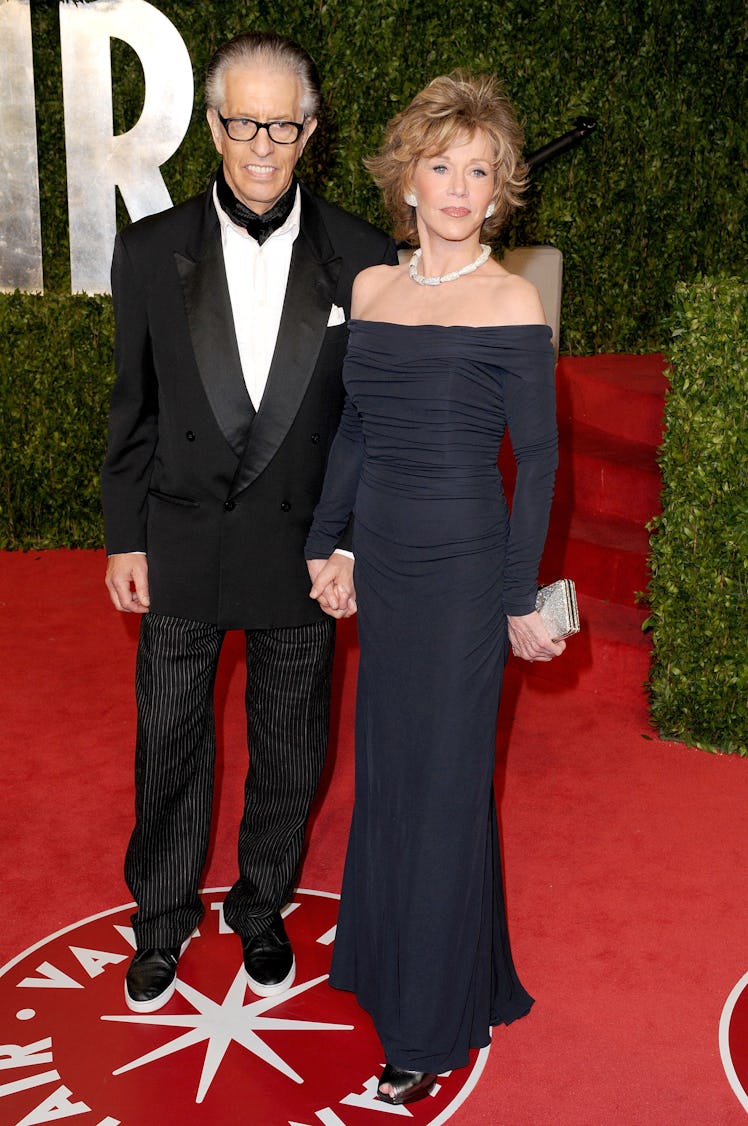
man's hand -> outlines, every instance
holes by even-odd
[[[527,615],[517,616],[507,616],[509,635],[513,654],[525,660],[546,662],[562,654],[566,647],[565,640],[552,640],[537,610]]]
[[[149,594],[147,557],[142,553],[122,553],[111,555],[108,560],[105,581],[112,602],[116,609],[123,612],[140,614],[148,612],[150,604]]]
[[[318,601],[321,608],[329,615],[335,618],[345,618],[354,615],[357,610],[353,577],[354,559],[335,551],[327,560],[308,560],[307,564],[312,584],[309,596]]]

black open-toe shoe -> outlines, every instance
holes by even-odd
[[[386,1064],[381,1075],[377,1093],[379,1100],[392,1105],[400,1105],[418,1100],[429,1094],[437,1078],[436,1074],[405,1070]],[[391,1095],[382,1092],[382,1085],[390,1085],[392,1089]]]

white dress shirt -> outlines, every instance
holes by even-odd
[[[244,380],[255,410],[259,410],[276,344],[290,266],[293,244],[299,232],[301,206],[298,186],[294,204],[287,220],[260,246],[244,228],[236,226],[221,207],[214,185],[213,198],[220,223],[223,253],[234,323]],[[351,551],[338,549],[342,555],[353,558]]]
[[[214,186],[213,197],[221,228],[222,247],[236,335],[244,380],[255,410],[259,410],[276,344],[287,284],[293,245],[299,231],[301,205],[299,187],[291,211],[285,223],[268,237],[262,246],[243,228],[236,226],[221,207]]]

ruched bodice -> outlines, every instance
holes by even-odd
[[[554,367],[549,328],[541,325],[482,327],[409,325],[353,320],[344,371],[347,403],[308,546],[318,545],[320,558],[330,554],[353,508],[358,523],[402,546],[465,549],[468,540],[493,552],[507,550],[504,592],[507,613],[527,613],[533,608],[537,569],[547,528],[557,453],[554,401]],[[497,467],[498,450],[507,424],[518,463],[515,514],[509,541],[508,515]]]
[[[355,324],[346,378],[347,389],[361,415],[367,454],[364,480],[369,479],[374,486],[393,487],[402,495],[421,499],[424,494],[451,497],[470,496],[495,489],[496,453],[503,432],[502,385],[492,367],[494,330],[475,330],[467,337],[471,347],[465,350],[463,334],[436,326],[390,326],[386,336],[378,324]]]
[[[307,547],[308,559],[329,556],[353,512],[360,657],[356,721],[356,793],[331,981],[353,991],[372,1015],[389,1062],[413,1070],[439,1072],[467,1063],[469,1049],[487,1044],[489,1026],[524,1015],[532,1003],[514,969],[506,930],[493,786],[496,717],[507,647],[506,614],[525,614],[533,608],[557,459],[553,358],[547,326],[453,327],[353,320],[344,371],[347,400]],[[510,520],[497,466],[498,449],[507,426],[518,466]]]

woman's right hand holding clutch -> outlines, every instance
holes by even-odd
[[[507,615],[509,637],[513,655],[528,661],[549,661],[563,653],[566,647],[565,640],[552,640],[537,610],[529,614],[518,616]]]

